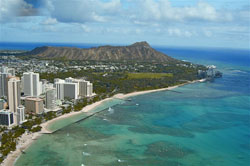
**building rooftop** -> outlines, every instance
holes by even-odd
[[[43,99],[35,97],[26,97],[25,100],[38,101],[43,101]]]
[[[0,110],[0,114],[9,114],[13,112],[8,111],[10,110],[4,109],[2,110]]]
[[[26,108],[22,105],[19,105],[18,108]]]

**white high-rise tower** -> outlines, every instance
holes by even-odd
[[[41,93],[41,88],[42,90],[41,83],[39,78],[39,74],[38,73],[28,72],[29,73],[24,73],[23,76],[23,81],[24,95],[29,96],[39,96]]]
[[[45,94],[45,98],[46,96],[45,101],[45,107],[48,109],[54,109],[56,106],[56,89],[54,88],[50,89],[48,89]]]

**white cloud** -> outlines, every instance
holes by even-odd
[[[81,29],[82,28],[84,32],[90,32],[91,31],[90,27],[89,27],[86,25],[81,25]]]
[[[205,30],[203,31],[205,36],[208,37],[212,37],[212,35],[213,35],[211,31],[207,30]]]
[[[181,36],[181,32],[180,29],[176,28],[169,28],[168,30],[168,34],[171,36],[176,36],[180,37]]]
[[[250,23],[250,6],[246,7],[245,9],[238,11],[237,10],[235,14],[237,18],[237,19],[241,19],[239,20],[248,24],[249,27]]]
[[[31,16],[36,15],[36,11],[31,5],[27,3],[23,0],[0,0],[0,22],[8,22],[12,20],[16,19],[17,16]]]
[[[119,10],[121,6],[120,0],[114,0],[106,2],[104,2],[100,0],[76,0],[72,1],[66,0],[46,0],[46,4],[48,11],[52,17],[56,18],[58,21],[63,22],[83,23],[88,22],[104,22],[115,16],[115,14],[120,11]]]
[[[120,41],[145,40],[151,39],[156,42],[167,41],[169,36],[177,42],[189,41],[191,38],[198,41],[209,40],[226,42],[249,42],[250,31],[249,26],[250,14],[249,6],[244,6],[232,8],[228,8],[228,6],[218,6],[217,3],[207,0],[198,1],[194,0],[190,3],[182,3],[171,0],[37,0],[45,3],[35,3],[31,0],[0,0],[0,23],[6,23],[1,25],[1,30],[5,28],[5,32],[14,32],[4,34],[6,39],[13,34],[22,36],[24,31],[28,38],[33,38],[28,36],[32,33],[37,35],[36,40],[40,38],[51,40],[53,32],[59,33],[57,37],[52,39],[61,41],[59,38],[71,39],[80,41],[85,40],[99,41],[101,37],[103,42],[110,40],[113,42]],[[79,37],[79,34],[88,36],[88,38]],[[29,3],[34,4],[35,8]],[[46,32],[50,35],[45,36]],[[127,40],[121,40],[122,37]],[[76,36],[72,37],[73,33]]]
[[[44,25],[53,25],[58,23],[56,19],[54,18],[48,18],[43,22],[41,23]]]
[[[194,35],[189,31],[184,31],[183,35],[186,37],[192,37]]]
[[[138,28],[136,29],[135,30],[136,35],[137,34],[141,34],[142,32],[142,30]]]
[[[45,26],[44,29],[46,32],[56,32],[57,30],[54,26],[48,25],[50,26]]]
[[[187,30],[182,30],[178,28],[168,28],[168,30],[167,31],[170,36],[181,37],[187,37],[188,38],[194,36],[195,33],[191,32]]]
[[[134,17],[134,22],[149,21],[175,22],[194,21],[228,21],[232,19],[232,17],[230,13],[225,13],[221,11],[217,11],[213,6],[205,2],[201,1],[196,4],[196,6],[177,7],[173,7],[169,0],[161,0],[157,1],[153,0],[141,0],[136,4],[138,9],[138,11],[132,16],[132,20]]]

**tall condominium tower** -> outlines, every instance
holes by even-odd
[[[9,110],[12,112],[16,112],[17,107],[19,106],[21,102],[20,101],[20,93],[21,95],[20,88],[20,80],[14,79],[16,78],[11,78],[8,82],[8,100]]]
[[[6,83],[8,83],[7,80],[8,77],[12,75],[9,73],[0,73],[0,97],[5,96],[7,96],[8,89],[7,91],[8,84]]]
[[[56,82],[55,84],[56,90],[56,98],[60,100],[64,100],[64,83],[60,82]]]
[[[93,90],[93,84],[88,81],[83,80],[79,82],[79,96],[82,97],[88,97],[92,96]]]
[[[45,108],[50,109],[54,109],[56,106],[56,89],[54,88],[50,88],[52,89],[48,89],[45,94],[46,98],[45,99]]]
[[[0,73],[8,73],[12,75],[10,76],[15,76],[15,69],[6,67],[7,66],[4,66],[0,67]]]
[[[61,100],[68,99],[77,99],[78,97],[78,84],[76,83],[72,83],[63,81],[59,81],[55,83],[56,91],[56,95],[57,99]]]
[[[14,117],[14,124],[18,124],[17,121],[17,107],[21,104],[20,97],[21,92],[20,91],[20,80],[18,80],[15,78],[11,78],[8,82],[8,101],[9,109],[12,113],[13,111]]]
[[[24,95],[29,96],[39,96],[41,93],[41,88],[42,90],[41,83],[39,78],[39,74],[38,73],[28,72],[29,73],[24,73],[23,76],[23,81]]]

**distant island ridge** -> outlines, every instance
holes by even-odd
[[[54,59],[77,60],[82,60],[105,61],[128,61],[151,62],[177,62],[179,61],[171,57],[152,48],[147,42],[143,41],[144,42],[137,42],[131,45],[127,46],[109,46],[109,45],[90,48],[85,48],[67,47],[60,47],[48,46],[38,47],[34,49],[29,52],[25,53],[26,55],[31,56],[35,58],[48,59]]]

